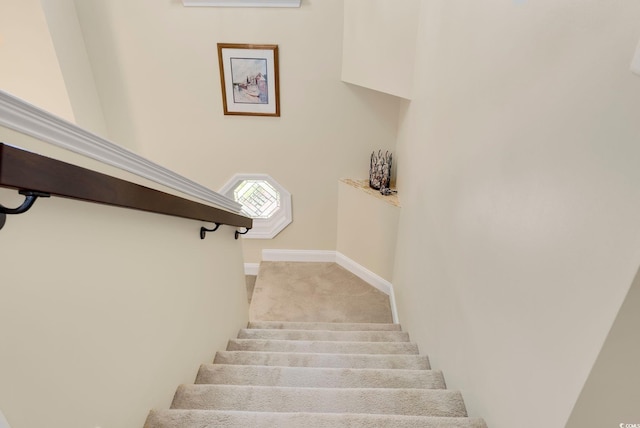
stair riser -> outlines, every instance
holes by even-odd
[[[231,365],[213,365],[204,365],[200,368],[195,384],[274,386],[285,387],[354,388],[411,388],[442,389],[446,388],[442,373],[438,371],[416,370],[331,369],[315,368],[272,367]]]
[[[273,340],[237,339],[233,339],[228,342],[227,351],[252,351],[275,352],[304,353],[328,353],[351,354],[399,354],[418,355],[418,346],[413,343],[388,343],[366,342],[324,342],[302,341]]]
[[[241,329],[238,335],[239,339],[285,340],[322,341],[368,342],[409,342],[409,336],[406,332],[396,331],[360,331],[356,332],[350,331],[333,331],[311,330],[260,329]]]
[[[315,354],[271,352],[229,351],[220,351],[215,356],[214,363],[219,364],[250,365],[302,367],[338,368],[385,369],[430,370],[430,364],[427,356],[421,355],[383,355]]]
[[[151,411],[143,428],[273,428],[488,428],[482,419],[468,419],[461,393],[447,389],[441,372],[430,370],[428,357],[419,355],[417,345],[408,341],[409,337],[397,324],[351,324],[268,322],[252,322],[228,343],[227,350],[216,353],[214,363],[201,366],[195,385],[181,385],[175,394],[171,410]]]
[[[248,324],[248,328],[261,329],[279,329],[302,330],[319,330],[342,331],[401,331],[401,326],[397,324],[369,323],[324,323],[302,322],[281,322],[259,321],[253,321]]]
[[[166,410],[151,412],[143,428],[211,428],[215,427],[234,428],[339,428],[487,428],[485,423],[478,419],[456,418],[422,417],[387,415],[318,414],[304,413],[263,413],[187,410]]]
[[[468,416],[460,393],[456,391],[442,390],[392,389],[362,389],[286,388],[218,385],[182,385],[178,389],[172,404],[173,409],[194,409],[286,412],[390,414],[420,416],[432,416],[463,417]]]

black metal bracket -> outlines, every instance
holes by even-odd
[[[50,197],[50,194],[42,192],[26,190],[20,190],[19,193],[25,196],[25,200],[19,207],[15,208],[6,208],[0,204],[0,228],[1,230],[6,222],[6,214],[12,214],[12,215],[25,213],[27,211],[32,207],[38,197]]]
[[[207,231],[208,232],[215,232],[221,225],[221,223],[214,223],[215,225],[216,226],[212,229],[208,229],[204,227],[201,227],[200,230],[200,237],[201,239],[205,239]]]
[[[215,226],[213,229],[208,229],[204,227],[200,227],[200,237],[201,239],[205,239],[207,231],[208,232],[214,232],[223,224],[219,223],[215,223],[214,222]],[[241,234],[242,235],[247,234],[251,228],[246,228],[245,232],[241,232],[238,230],[235,231],[235,239],[237,240]]]
[[[245,228],[247,229],[243,232],[241,232],[238,230],[235,231],[235,237],[236,241],[238,239],[240,235],[244,235],[248,233],[251,229],[252,228]]]

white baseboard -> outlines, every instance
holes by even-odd
[[[336,262],[336,251],[322,250],[280,250],[274,249],[272,250],[266,249],[262,251],[262,260],[265,261],[302,262]]]
[[[399,323],[393,285],[388,281],[371,271],[339,252],[336,252],[336,263],[358,277],[389,296],[390,303],[393,321],[395,323]]]
[[[395,297],[395,293],[392,286],[389,295],[390,305],[391,309],[393,322],[400,325],[400,321],[397,309],[396,301]]]
[[[337,264],[366,282],[389,296],[393,320],[394,323],[399,323],[393,285],[388,281],[366,268],[339,252],[327,250],[268,250],[262,250],[262,261],[292,262],[333,262]],[[245,272],[247,272],[247,264],[245,264]]]
[[[384,293],[389,295],[392,289],[392,284],[378,275],[359,264],[341,253],[336,252],[336,263],[358,277]]]
[[[260,264],[258,263],[244,263],[244,274],[246,275],[250,275],[257,276],[258,274]]]

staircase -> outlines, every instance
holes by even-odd
[[[446,389],[442,372],[431,370],[427,356],[419,355],[417,346],[409,341],[409,336],[396,324],[304,323],[295,322],[253,322],[228,343],[227,350],[217,353],[213,364],[201,365],[195,384],[179,386],[170,409],[151,411],[143,428],[211,428],[215,427],[352,428],[487,428],[483,420],[468,418],[461,393]]]

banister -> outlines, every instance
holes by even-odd
[[[16,189],[27,195],[46,196],[48,195],[126,208],[237,227],[252,228],[252,219],[247,217],[140,185],[91,170],[20,149],[0,142],[0,187]],[[0,224],[4,224],[6,214],[12,214],[15,209],[8,209],[0,205]]]

